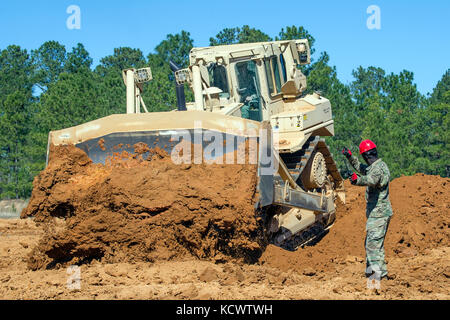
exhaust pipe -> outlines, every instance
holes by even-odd
[[[186,105],[185,95],[184,88],[184,84],[178,84],[175,79],[176,92],[177,100],[177,107],[179,111],[185,111],[187,110]],[[182,69],[178,66],[178,65],[171,60],[170,59],[169,64],[171,69],[175,77],[175,72]]]

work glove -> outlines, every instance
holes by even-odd
[[[355,185],[357,183],[358,177],[356,173],[354,172],[353,172],[350,178],[350,181],[352,185]]]
[[[352,155],[351,150],[347,149],[349,148],[344,147],[342,151],[342,153],[348,160]]]

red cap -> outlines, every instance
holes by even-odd
[[[375,143],[370,140],[364,140],[360,143],[359,148],[360,154],[361,154],[370,150],[376,148],[376,147]]]

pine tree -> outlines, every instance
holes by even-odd
[[[30,182],[32,178],[30,171],[30,160],[26,152],[26,148],[27,136],[31,130],[30,121],[31,109],[33,100],[32,91],[33,84],[32,77],[34,72],[32,63],[29,55],[26,50],[22,50],[19,46],[10,46],[0,52],[0,198],[18,198],[27,196],[30,191]]]

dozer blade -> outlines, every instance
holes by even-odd
[[[186,111],[182,112],[166,112],[131,114],[122,114],[112,115],[70,128],[49,132],[49,145],[57,145],[72,144],[86,152],[94,163],[103,163],[115,153],[125,151],[133,153],[135,144],[144,143],[150,148],[158,147],[166,151],[170,156],[181,144],[191,143],[194,147],[195,160],[201,162],[201,158],[207,161],[211,161],[237,149],[240,143],[248,139],[258,139],[260,123],[255,121],[208,112],[196,111]],[[230,140],[238,141],[234,145]]]

